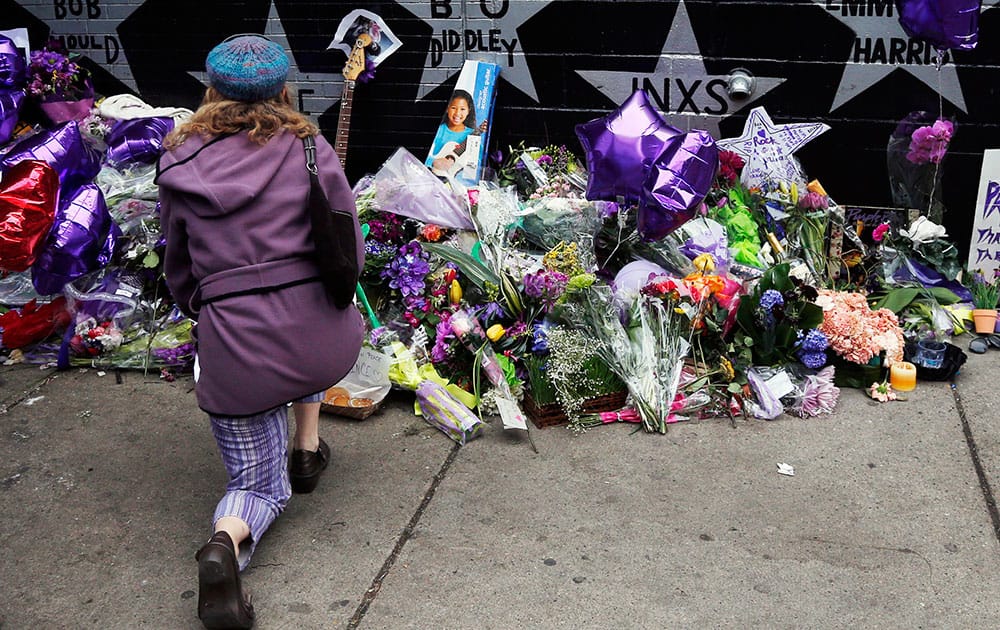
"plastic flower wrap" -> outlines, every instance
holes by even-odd
[[[640,412],[645,431],[665,433],[681,375],[684,356],[688,353],[689,343],[681,334],[685,327],[684,321],[667,300],[643,294],[636,296],[624,314],[620,311],[611,287],[598,283],[585,289],[569,292],[567,301],[560,308],[560,318],[581,331],[591,340],[599,357],[626,383],[635,408]]]
[[[956,127],[952,121],[939,118],[926,111],[916,111],[911,113],[899,123],[889,139],[887,150],[887,164],[893,202],[896,207],[917,209],[935,223],[942,223],[945,208],[942,201],[942,164]]]

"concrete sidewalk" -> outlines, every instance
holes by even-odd
[[[1000,389],[995,378],[999,352],[971,356],[955,384],[921,382],[906,402],[878,404],[854,390],[843,390],[836,414],[812,419],[781,418],[772,422],[715,420],[673,425],[665,436],[634,432],[634,426],[609,425],[578,436],[561,427],[532,431],[537,455],[520,435],[490,424],[484,436],[461,448],[412,413],[412,395],[394,393],[385,411],[362,422],[325,415],[320,432],[335,450],[332,465],[313,494],[295,497],[260,545],[243,582],[254,595],[258,628],[844,628],[1000,628],[1000,544],[993,490],[1000,487]],[[225,481],[205,415],[196,408],[190,378],[170,383],[135,371],[99,376],[97,370],[54,372],[24,365],[0,368],[0,628],[198,628],[195,552],[210,534],[210,518]],[[777,474],[778,462],[794,465],[793,477]]]

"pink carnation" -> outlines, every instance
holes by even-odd
[[[864,365],[880,353],[885,352],[886,364],[890,365],[903,359],[904,340],[897,316],[891,310],[883,308],[872,312],[864,295],[859,293],[820,289],[816,302],[824,310],[824,320],[819,329],[827,336],[831,348],[845,360]]]

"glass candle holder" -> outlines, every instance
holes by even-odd
[[[917,362],[925,368],[934,369],[940,368],[943,364],[945,354],[946,346],[943,342],[926,339],[918,342]]]
[[[893,389],[902,392],[912,391],[916,386],[917,375],[915,366],[911,363],[903,361],[897,361],[890,366],[890,383]]]

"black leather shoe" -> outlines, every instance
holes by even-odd
[[[290,453],[288,468],[292,491],[296,493],[303,494],[312,492],[317,485],[321,474],[327,468],[330,458],[330,447],[320,438],[318,450],[314,452],[296,449]]]
[[[231,537],[225,532],[220,531],[215,533],[210,540],[197,552],[199,583],[198,615],[204,626],[209,629],[248,629],[253,626],[255,613],[252,604],[242,591],[238,565],[233,543]]]

